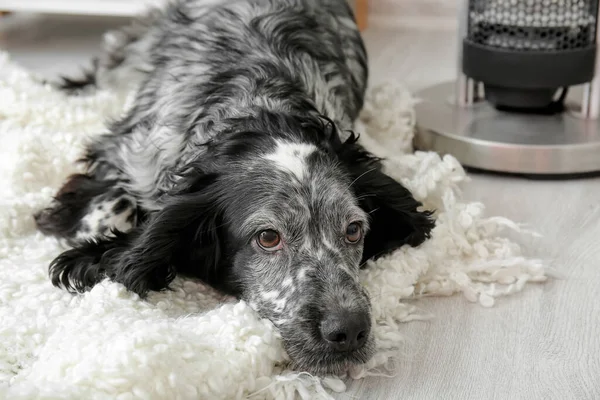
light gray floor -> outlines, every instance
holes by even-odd
[[[406,354],[398,363],[394,378],[371,378],[351,383],[350,390],[338,398],[386,399],[600,399],[600,179],[561,181],[533,181],[517,178],[474,174],[472,182],[465,187],[465,198],[486,203],[490,215],[501,215],[530,225],[544,234],[544,238],[527,240],[526,245],[532,255],[547,259],[551,266],[565,275],[566,279],[528,288],[524,293],[500,300],[495,308],[488,309],[466,302],[462,297],[419,300],[418,306],[438,316],[427,323],[410,323],[403,326],[403,333],[407,339]],[[51,17],[7,32],[0,20],[0,48],[8,49],[16,60],[31,69],[50,76],[76,70],[77,64],[85,60],[98,49],[100,34],[107,28],[117,26],[121,20]],[[452,32],[426,32],[384,31],[371,28],[364,34],[371,59],[373,83],[393,78],[403,80],[413,89],[452,78],[454,74],[456,41]]]

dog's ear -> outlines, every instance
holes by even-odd
[[[127,249],[105,255],[113,264],[111,278],[125,285],[128,289],[143,296],[149,291],[155,291],[167,288],[177,273],[197,277],[210,284],[217,284],[221,272],[220,268],[222,261],[222,237],[219,233],[221,214],[218,209],[216,176],[208,175],[195,180],[193,190],[169,196],[161,210],[150,216],[144,225],[136,229]]]
[[[370,259],[374,259],[389,253],[405,244],[412,246],[418,246],[428,238],[435,224],[431,211],[420,211],[421,203],[414,198],[410,191],[382,171],[382,165],[380,160],[372,155],[356,142],[358,138],[352,134],[348,140],[336,151],[343,165],[349,172],[353,181],[351,187],[358,199],[361,207],[370,217],[370,229],[366,236],[363,254],[363,262]]]

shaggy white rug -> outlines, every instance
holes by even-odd
[[[345,391],[344,377],[318,377],[286,369],[286,356],[277,333],[269,322],[260,320],[246,304],[222,296],[199,283],[177,279],[173,284],[174,291],[151,294],[147,302],[124,290],[121,285],[105,281],[84,295],[74,296],[53,287],[47,277],[47,265],[62,249],[57,240],[36,233],[31,214],[47,204],[66,176],[71,173],[85,139],[103,132],[105,117],[119,115],[131,99],[131,94],[103,92],[81,97],[67,97],[39,83],[39,79],[11,62],[6,54],[0,53],[0,290],[0,399],[149,399],[330,398],[331,391]],[[504,229],[521,231],[519,226],[504,218],[485,216],[483,204],[461,202],[458,186],[467,178],[456,159],[425,152],[409,153],[414,123],[413,99],[401,85],[392,83],[371,89],[357,131],[363,132],[362,143],[379,155],[389,157],[386,166],[389,173],[409,188],[427,207],[436,209],[437,225],[431,239],[419,248],[404,248],[368,267],[361,276],[373,299],[374,333],[379,351],[369,364],[349,372],[354,380],[381,371],[403,340],[401,323],[423,318],[413,306],[402,301],[420,296],[463,294],[467,300],[491,307],[497,297],[520,291],[526,283],[546,280],[546,270],[540,261],[524,258],[519,246],[502,235]]]

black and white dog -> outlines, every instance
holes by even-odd
[[[52,283],[72,291],[85,291],[106,277],[139,294],[166,289],[177,274],[189,275],[248,302],[261,316],[270,319],[281,332],[285,347],[296,367],[318,372],[340,372],[350,365],[367,361],[373,353],[369,297],[358,281],[359,271],[365,262],[405,245],[417,246],[428,237],[433,226],[431,213],[419,210],[420,205],[405,188],[382,172],[380,161],[364,150],[351,130],[361,108],[367,80],[367,60],[363,43],[346,0],[180,0],[107,37],[104,53],[84,81],[66,80],[65,87],[125,85],[134,80],[139,86],[134,104],[123,119],[111,124],[109,133],[90,142],[84,160],[87,173],[69,177],[51,205],[35,216],[40,231],[69,240],[73,248],[58,256],[49,267]]]

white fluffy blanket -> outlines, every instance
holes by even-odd
[[[466,299],[490,308],[497,297],[520,291],[526,283],[546,280],[546,270],[538,260],[525,259],[519,246],[502,235],[504,229],[521,231],[520,227],[503,217],[486,217],[483,204],[462,202],[458,187],[467,177],[455,158],[423,152],[409,153],[414,123],[413,97],[397,83],[371,89],[357,130],[363,133],[363,144],[379,155],[389,157],[386,166],[390,174],[408,187],[427,207],[436,209],[437,224],[431,239],[419,248],[403,248],[368,267],[361,276],[373,298],[374,331],[379,352],[367,365],[350,371],[349,377],[316,377],[286,368],[286,356],[277,333],[269,322],[261,320],[245,303],[223,297],[198,282],[176,279],[172,291],[151,294],[145,302],[116,283],[104,282],[85,295],[74,296],[53,287],[47,277],[47,265],[62,249],[57,240],[37,234],[32,218],[33,212],[46,205],[65,177],[72,172],[85,139],[104,131],[103,120],[120,114],[131,99],[131,94],[102,92],[83,97],[67,97],[39,83],[37,78],[11,62],[6,54],[0,53],[0,292],[0,399],[149,399],[330,398],[332,392],[345,390],[344,378],[359,379],[382,369],[402,341],[402,323],[421,318],[415,307],[402,301],[421,296],[463,294]]]

